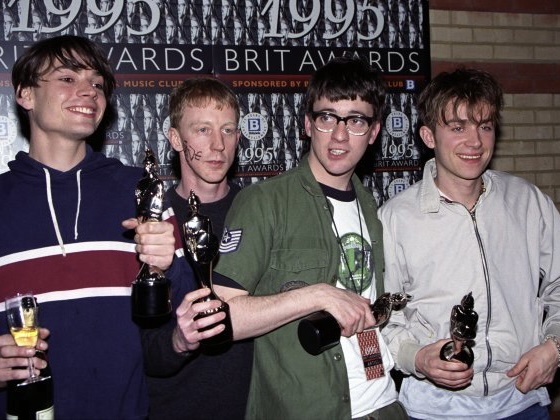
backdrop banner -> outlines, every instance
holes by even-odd
[[[416,95],[430,79],[428,0],[73,0],[7,0],[2,2],[3,40],[0,46],[0,173],[8,170],[7,164],[18,152],[29,148],[19,130],[10,75],[11,67],[23,50],[37,40],[63,34],[81,35],[98,42],[105,50],[116,73],[118,86],[113,102],[115,117],[110,129],[91,141],[105,153],[131,165],[142,166],[145,148],[150,147],[158,157],[162,178],[170,185],[176,180],[175,153],[168,144],[167,131],[169,126],[168,101],[170,90],[186,79],[202,75],[212,75],[226,82],[237,93],[241,103],[241,140],[233,173],[234,180],[243,186],[280,173],[296,165],[310,146],[304,131],[305,93],[310,74],[335,56],[360,56],[381,71],[389,87],[382,132],[359,165],[359,173],[380,204],[419,179],[425,155],[418,133]]]

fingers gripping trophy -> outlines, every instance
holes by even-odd
[[[474,299],[471,292],[462,298],[460,305],[456,305],[452,308],[450,320],[450,329],[452,340],[444,345],[440,352],[440,356],[441,360],[453,361],[457,361],[465,363],[470,367],[474,361],[474,354],[472,349],[473,341],[476,335],[476,331],[478,318],[478,314],[474,310]]]
[[[303,348],[311,355],[317,355],[334,346],[340,342],[341,333],[341,329],[337,321],[332,315],[325,311],[318,311],[302,319],[298,326],[298,337]],[[403,310],[413,297],[404,293],[385,293],[380,296],[370,305],[370,309],[376,321],[375,327],[380,327],[386,323],[390,316],[393,310],[398,311]]]
[[[133,318],[141,322],[155,321],[166,317],[171,313],[170,282],[159,268],[144,263],[132,285],[132,304]],[[161,220],[163,211],[164,185],[157,175],[157,161],[152,151],[147,148],[144,163],[144,175],[138,183],[135,191],[137,206],[137,216],[140,223]]]
[[[189,256],[201,287],[209,288],[211,292],[209,295],[201,299],[202,301],[215,300],[221,300],[220,307],[199,313],[194,320],[214,314],[218,312],[225,312],[226,316],[223,322],[226,328],[220,333],[201,342],[201,346],[208,346],[223,345],[231,342],[233,338],[231,320],[229,312],[229,305],[218,297],[213,290],[212,281],[212,269],[214,260],[218,254],[219,246],[219,241],[213,233],[211,222],[209,218],[199,213],[199,208],[200,202],[194,191],[191,190],[188,200],[189,211],[187,217],[187,222],[183,225],[187,255]],[[215,325],[210,325],[204,329],[212,328]]]

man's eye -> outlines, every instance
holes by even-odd
[[[353,118],[348,121],[352,126],[362,126],[367,123],[366,122],[366,121],[360,118],[356,117],[357,118]]]

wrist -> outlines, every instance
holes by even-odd
[[[552,335],[547,335],[544,340],[544,342],[551,341],[552,341],[556,348],[557,354],[557,367],[560,367],[560,339],[558,336]]]
[[[185,358],[190,358],[194,356],[195,352],[194,350],[189,350],[188,345],[184,346],[184,341],[180,337],[181,333],[178,329],[178,327],[176,327],[173,332],[172,337],[172,348],[176,354]]]
[[[174,352],[178,354],[180,354],[188,352],[188,349],[186,349],[183,342],[180,337],[181,334],[178,328],[179,327],[175,327],[172,334],[172,347]]]

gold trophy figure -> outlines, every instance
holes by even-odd
[[[132,285],[132,306],[133,318],[139,322],[158,322],[170,315],[172,309],[171,304],[170,282],[159,268],[144,263]],[[157,171],[158,165],[152,150],[147,149],[144,161],[144,176],[139,180],[135,192],[137,207],[137,217],[140,223],[152,221],[161,221],[163,210],[164,186],[162,181],[158,178]]]

